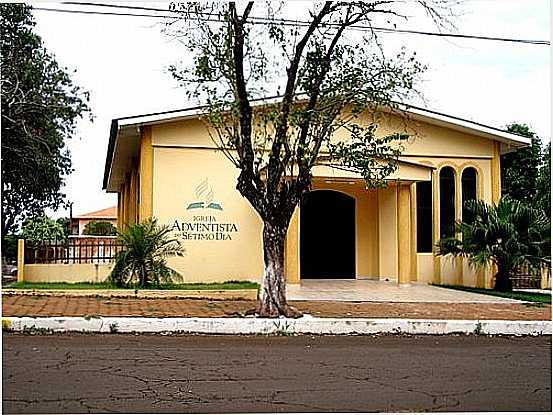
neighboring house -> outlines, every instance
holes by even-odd
[[[73,217],[71,221],[71,235],[82,235],[86,224],[93,220],[98,221],[106,221],[110,222],[115,226],[117,226],[117,206],[110,207],[100,210],[87,213]]]
[[[500,198],[500,155],[529,144],[529,139],[491,127],[432,111],[411,107],[407,124],[410,131],[416,132],[407,142],[397,170],[384,189],[366,189],[363,179],[357,174],[331,166],[322,159],[312,172],[312,188],[294,214],[287,233],[285,260],[287,281],[294,284],[309,278],[389,279],[404,284],[417,281],[487,287],[492,285],[492,272],[476,272],[464,261],[435,257],[432,252],[435,243],[442,235],[451,235],[454,222],[463,216],[463,201],[476,198],[495,204]],[[183,239],[186,253],[183,257],[170,258],[169,263],[188,281],[259,280],[263,274],[262,221],[236,189],[237,170],[213,144],[205,123],[199,119],[202,109],[185,110],[121,118],[112,121],[103,185],[107,192],[118,193],[119,225],[154,217],[162,224],[168,224]],[[404,131],[406,123],[396,115],[388,114],[379,125],[379,134]]]

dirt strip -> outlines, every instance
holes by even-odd
[[[2,316],[118,316],[163,317],[234,317],[241,316],[255,307],[255,301],[239,300],[228,300],[224,301],[197,299],[145,299],[77,297],[13,296],[2,295]],[[364,302],[295,301],[290,303],[302,311],[317,317],[399,318],[444,319],[466,319],[517,320],[551,320],[551,306],[520,303],[393,303]]]

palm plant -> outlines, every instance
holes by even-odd
[[[550,263],[550,221],[542,210],[535,209],[531,206],[519,201],[508,198],[502,198],[496,206],[491,206],[481,201],[471,200],[466,202],[465,206],[469,213],[470,221],[456,223],[456,231],[460,238],[452,237],[441,239],[437,245],[437,255],[450,255],[456,257],[466,257],[474,268],[480,268],[494,264],[498,267],[495,277],[495,289],[501,291],[512,291],[511,277],[516,272],[516,268],[525,265],[535,269],[546,263]]]
[[[172,282],[172,277],[179,276],[177,272],[167,266],[166,257],[171,256],[182,256],[184,251],[179,240],[171,235],[171,228],[167,226],[159,226],[156,220],[149,219],[143,222],[129,225],[122,231],[118,232],[118,241],[123,245],[123,249],[117,253],[114,267],[109,277],[110,281],[117,286],[126,286],[133,285],[144,288],[154,285],[158,286],[162,283]]]

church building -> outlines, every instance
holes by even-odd
[[[404,131],[407,123],[410,137],[406,142],[395,173],[387,179],[387,188],[367,189],[362,176],[321,161],[312,169],[312,190],[306,194],[293,216],[287,233],[285,256],[285,270],[287,283],[298,283],[305,279],[370,279],[396,281],[400,284],[415,282],[489,287],[493,284],[491,270],[474,271],[465,260],[436,257],[433,253],[435,243],[443,236],[452,235],[455,221],[464,218],[463,202],[478,198],[488,203],[497,203],[501,194],[500,155],[530,144],[529,139],[478,123],[411,106],[403,118],[389,112],[378,125],[377,135]],[[200,108],[196,108],[120,118],[112,121],[103,184],[105,191],[118,194],[118,227],[153,217],[161,224],[169,225],[182,240],[185,251],[184,257],[169,258],[169,265],[181,274],[185,282],[209,282],[235,280],[260,281],[263,273],[262,222],[248,202],[236,189],[237,170],[212,141]]]

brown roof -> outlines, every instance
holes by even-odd
[[[117,206],[113,206],[113,207],[106,208],[101,210],[91,212],[79,215],[72,217],[75,219],[88,219],[92,218],[111,219],[117,219]]]

